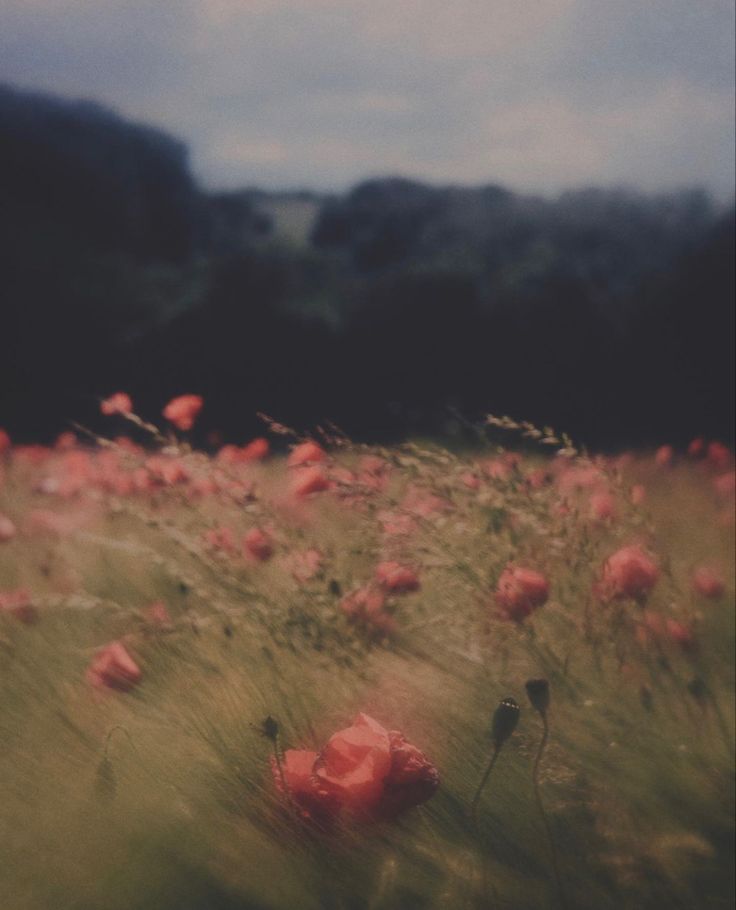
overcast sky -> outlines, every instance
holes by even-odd
[[[734,8],[732,0],[0,0],[0,79],[25,87],[99,100],[127,116],[163,127],[188,142],[194,173],[209,186],[341,188],[367,176],[397,173],[438,182],[501,182],[513,188],[551,193],[576,184],[630,184],[653,190],[701,183],[725,198],[734,188]]]

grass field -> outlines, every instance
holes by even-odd
[[[85,445],[67,435],[53,448],[6,446],[0,460],[0,905],[5,910],[161,910],[456,908],[727,909],[733,905],[734,700],[733,460],[724,449],[603,459],[553,454],[562,442],[515,454],[494,444],[461,456],[429,444],[369,450],[339,438],[269,457],[259,445],[206,455],[169,440],[144,451],[124,439]],[[320,815],[308,807],[288,772],[289,750],[320,750],[362,712],[405,736],[439,772],[440,786],[420,804],[384,818],[360,796]],[[492,753],[491,721],[500,701],[512,697],[520,704],[519,723],[503,744],[473,816],[470,807]],[[549,741],[532,778],[544,723],[524,689],[532,677],[550,682]],[[102,665],[99,652],[112,642],[119,642],[133,666]],[[373,765],[371,786],[387,786]],[[276,434],[277,446],[300,441]]]

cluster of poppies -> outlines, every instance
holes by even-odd
[[[162,412],[163,417],[178,429],[185,432],[191,430],[204,404],[203,398],[199,395],[185,394],[173,398],[164,408]],[[125,416],[130,416],[135,412],[131,397],[126,392],[117,392],[100,402],[100,409],[102,414],[108,416],[118,415]]]
[[[368,715],[362,713],[357,715],[352,725],[333,734],[321,751],[301,750],[287,750],[280,759],[272,758],[272,772],[277,789],[295,806],[302,817],[324,823],[346,816],[364,819],[389,819],[430,799],[437,789],[440,781],[438,771],[429,759],[400,732],[388,730]]]
[[[394,561],[385,561],[377,564],[374,580],[348,593],[340,602],[340,609],[350,620],[372,636],[380,639],[393,633],[396,628],[396,622],[388,609],[390,596],[405,594],[419,590],[420,582],[417,570],[411,566]]]

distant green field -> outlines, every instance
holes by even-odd
[[[321,208],[322,200],[285,195],[270,195],[259,200],[258,208],[267,214],[272,220],[274,234],[280,239],[285,240],[299,247],[304,247],[308,245],[310,235]]]
[[[721,450],[703,458],[642,456],[616,461],[512,454],[495,448],[461,457],[430,445],[368,450],[339,440],[301,465],[228,448],[216,459],[180,446],[154,455],[124,443],[84,447],[69,438],[54,450],[10,448],[0,459],[0,675],[0,907],[7,910],[150,910],[489,908],[612,910],[731,908],[733,900],[734,694],[733,460]],[[388,819],[345,805],[306,818],[300,794],[276,769],[292,749],[319,750],[361,712],[405,736],[439,772],[440,787],[422,803]],[[511,696],[521,707],[519,723],[499,753],[472,820],[470,806],[492,752],[491,719],[501,700]],[[540,760],[537,799],[531,776],[543,725],[524,688],[531,677],[550,681],[549,743]],[[140,673],[88,669],[113,641],[120,642]],[[651,562],[623,569],[609,557],[629,546]],[[533,597],[513,573],[521,567],[543,577]]]

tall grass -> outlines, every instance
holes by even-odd
[[[364,451],[343,443],[331,456],[332,491],[298,499],[288,494],[290,471],[283,459],[228,467],[181,447],[169,456],[185,467],[189,478],[141,492],[110,493],[99,479],[103,448],[90,447],[85,468],[70,468],[70,451],[13,452],[7,462],[0,506],[19,532],[0,546],[0,591],[28,587],[38,621],[27,625],[7,610],[0,612],[0,906],[9,910],[228,910],[238,908],[361,908],[560,908],[550,852],[551,838],[567,905],[579,908],[729,908],[733,895],[733,529],[716,520],[723,505],[703,464],[657,469],[647,457],[626,468],[599,464],[599,479],[615,498],[618,516],[601,522],[588,518],[588,489],[561,491],[560,476],[594,467],[588,460],[525,456],[520,463],[496,453],[510,471],[480,471],[477,454],[461,457],[430,445],[374,451],[389,467],[381,484],[366,484],[357,465]],[[438,767],[442,784],[433,799],[390,822],[341,821],[327,831],[302,819],[275,785],[270,765],[273,743],[262,731],[266,716],[276,718],[284,748],[319,748],[360,711],[407,735]],[[352,620],[339,606],[344,595],[373,578],[377,562],[388,559],[418,568],[421,590],[388,598],[395,629],[388,637]],[[655,552],[663,572],[645,606],[628,601],[601,602],[592,592],[606,556],[635,540]],[[492,591],[508,562],[536,567],[550,580],[550,600],[520,624],[498,617]],[[84,677],[96,649],[121,639],[143,671],[142,682],[127,694],[94,689]],[[265,563],[211,550],[202,534],[225,524],[240,537],[253,526],[268,528],[276,551]],[[493,749],[490,717],[506,696],[521,704],[520,722],[500,753],[472,824],[470,805]],[[708,602],[691,592],[689,578],[695,563],[718,563],[727,576],[727,594]],[[549,742],[535,772],[542,725],[525,692],[526,680],[543,677],[550,683]],[[651,612],[693,625],[695,648],[641,630]],[[289,571],[294,551],[319,548],[323,568],[301,583]],[[119,472],[132,473],[146,463],[146,453],[119,451]],[[85,476],[74,492],[62,497],[48,478],[64,479],[75,469]],[[411,519],[410,533],[385,534],[386,513]],[[628,485],[643,478],[649,495],[644,506],[629,504]],[[144,611],[154,601],[164,601],[172,622],[156,624]],[[216,475],[221,489],[195,496],[193,479]],[[530,486],[529,471],[551,470],[551,481]],[[33,512],[41,508],[57,515],[55,529]]]

